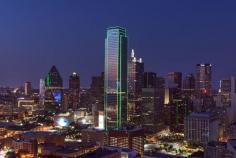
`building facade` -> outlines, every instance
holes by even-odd
[[[128,90],[130,97],[136,97],[140,96],[143,85],[143,80],[144,68],[144,64],[141,58],[139,59],[136,58],[134,50],[132,48],[131,56],[128,62]]]
[[[135,128],[128,130],[110,130],[108,133],[108,145],[123,148],[128,148],[133,150],[140,154],[142,157],[144,154],[144,133],[143,129]]]
[[[153,72],[144,72],[144,84],[143,88],[156,88],[157,84],[157,74]]]
[[[212,65],[210,64],[197,64],[196,67],[196,89],[198,92],[209,93],[210,93],[212,85]]]
[[[75,72],[74,72],[70,75],[69,80],[69,88],[68,97],[69,95],[68,104],[68,108],[75,110],[78,109],[80,100],[80,79],[79,75]]]
[[[180,72],[171,72],[169,73],[168,74],[167,78],[168,88],[175,88],[182,89],[182,73]]]
[[[63,88],[63,81],[61,76],[59,72],[55,66],[52,66],[52,67],[47,75],[45,79],[45,93],[44,97],[45,97],[44,101],[45,109],[50,112],[50,111],[53,112],[61,109],[62,107]]]
[[[193,113],[186,117],[185,119],[184,126],[184,130],[185,140],[191,143],[201,144],[205,144],[205,145],[210,141],[217,141],[219,138],[219,121],[216,115],[211,113],[203,112],[199,113]]]
[[[105,125],[106,129],[111,128],[120,128],[124,122],[125,124],[127,120],[127,34],[125,29],[120,27],[111,27],[107,29],[107,33],[105,41],[105,73],[104,96],[104,101],[105,121]]]

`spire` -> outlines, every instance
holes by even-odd
[[[142,63],[142,58],[139,58],[139,63]]]
[[[134,58],[135,57],[135,53],[133,48],[131,52],[131,58]]]

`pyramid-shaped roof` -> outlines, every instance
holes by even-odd
[[[48,87],[63,87],[63,81],[61,76],[58,70],[55,65],[53,65],[46,77],[45,80],[45,86]]]

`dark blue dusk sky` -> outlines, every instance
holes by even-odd
[[[78,72],[81,77],[82,86],[89,86],[92,75],[98,75],[103,70],[104,52],[104,41],[106,28],[110,26],[119,25],[127,28],[129,39],[129,49],[134,48],[138,56],[143,58],[145,63],[145,67],[147,71],[153,71],[160,75],[164,76],[171,71],[182,71],[183,73],[194,72],[196,63],[209,62],[213,64],[214,84],[216,85],[219,79],[227,77],[236,74],[236,0],[215,1],[211,0],[208,1],[200,0],[129,0],[25,0],[0,0],[0,85],[13,86],[18,86],[23,84],[25,80],[32,81],[35,88],[38,88],[39,79],[45,76],[53,64],[55,64],[63,77],[65,86],[67,85],[68,75],[74,71]]]

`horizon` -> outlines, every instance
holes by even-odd
[[[235,23],[236,10],[232,7],[236,4],[233,0],[222,3],[217,1],[213,4],[209,2],[198,2],[186,1],[179,3],[175,2],[169,3],[167,1],[163,2],[149,1],[149,3],[141,2],[137,2],[133,0],[127,2],[123,0],[118,2],[110,2],[102,1],[98,4],[87,2],[69,1],[46,2],[30,1],[16,2],[0,2],[1,14],[4,15],[0,20],[1,24],[0,49],[2,55],[0,59],[1,66],[0,69],[1,76],[0,85],[12,87],[23,85],[26,80],[32,82],[34,88],[38,88],[40,78],[44,78],[50,69],[52,65],[56,65],[63,79],[64,87],[68,86],[67,81],[71,73],[75,71],[80,75],[82,87],[89,87],[92,76],[101,74],[104,68],[104,41],[107,28],[113,26],[121,26],[127,29],[129,45],[128,54],[130,57],[131,49],[134,49],[137,56],[143,59],[145,66],[145,71],[151,71],[156,73],[160,76],[166,77],[169,72],[176,71],[182,72],[184,77],[187,73],[195,73],[195,65],[199,63],[211,63],[213,72],[213,85],[215,88],[219,86],[219,80],[235,75],[236,66],[233,59],[236,48],[235,44],[236,38]]]

